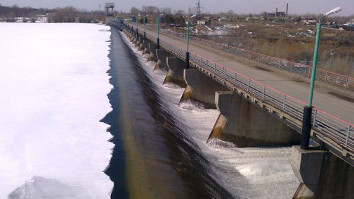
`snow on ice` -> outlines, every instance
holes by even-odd
[[[48,197],[65,198],[65,194],[70,194],[72,198],[109,198],[113,184],[103,171],[108,166],[113,146],[108,140],[112,137],[106,130],[108,126],[100,121],[111,109],[107,95],[111,89],[108,76],[106,72],[110,66],[108,57],[110,32],[107,26],[88,24],[20,24],[0,23],[0,117],[0,198],[6,198],[11,193],[14,198],[44,198]],[[42,189],[51,188],[47,192]]]

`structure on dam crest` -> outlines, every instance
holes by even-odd
[[[220,114],[208,139],[217,138],[235,143],[239,147],[284,146],[294,146],[292,150],[291,164],[295,174],[299,180],[300,184],[293,198],[321,198],[325,197],[349,198],[354,195],[354,150],[354,138],[352,124],[331,116],[316,108],[312,118],[311,129],[311,138],[314,144],[310,150],[302,150],[297,146],[300,140],[299,136],[301,131],[303,105],[301,101],[289,95],[272,88],[264,84],[192,52],[188,64],[185,63],[185,51],[176,45],[160,38],[160,48],[156,48],[156,36],[146,33],[147,39],[142,41],[143,35],[139,35],[130,25],[124,24],[124,33],[136,43],[142,44],[144,53],[150,53],[149,59],[157,61],[156,70],[166,70],[167,74],[164,83],[174,83],[186,89],[180,100],[194,100],[203,104],[208,108],[218,108]]]

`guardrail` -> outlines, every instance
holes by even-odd
[[[190,63],[200,67],[216,75],[219,80],[225,80],[232,84],[232,86],[243,90],[257,99],[282,111],[297,120],[301,123],[303,116],[303,110],[306,103],[292,96],[271,87],[250,77],[233,70],[221,64],[215,62],[193,52],[190,52]],[[321,136],[332,141],[342,148],[344,148],[354,156],[354,125],[315,107],[312,116],[312,129]],[[160,39],[160,45],[166,50],[180,58],[185,60],[186,51],[178,45]],[[147,38],[153,41],[157,40],[153,34],[146,33]],[[327,140],[321,140],[325,142]]]
[[[216,42],[209,40],[199,38],[192,35],[190,37],[190,41],[203,45],[206,45],[210,47],[224,51],[231,54],[243,57],[249,59],[257,61],[277,68],[283,70],[297,74],[301,76],[310,78],[312,72],[312,68],[308,65],[294,62],[284,59],[274,57],[254,52],[244,49]],[[354,90],[354,77],[352,77],[328,71],[321,69],[316,69],[316,80],[328,83],[328,84],[344,88],[350,90]],[[165,32],[169,34],[172,34],[181,38],[186,39],[186,35],[182,33],[178,33],[170,30],[166,30],[162,29],[162,32]]]

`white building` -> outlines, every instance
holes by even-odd
[[[198,20],[197,23],[197,25],[205,25],[206,24],[206,20]]]
[[[220,22],[225,22],[229,20],[225,17],[221,17],[217,20]]]
[[[36,23],[47,23],[48,22],[48,18],[47,14],[45,15],[37,15],[36,19]]]

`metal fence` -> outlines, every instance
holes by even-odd
[[[306,103],[292,96],[268,86],[265,84],[233,70],[221,64],[215,62],[193,52],[190,52],[190,63],[200,67],[216,75],[216,79],[221,81],[225,80],[232,84],[232,86],[243,90],[257,99],[278,109],[292,117],[300,121],[302,121],[304,107]],[[341,147],[346,149],[353,154],[354,152],[354,124],[352,124],[336,117],[320,109],[314,108],[312,115],[312,127],[322,136],[334,142]],[[186,51],[181,47],[166,41],[160,39],[160,45],[166,50],[180,58],[185,60]],[[154,35],[146,33],[148,39],[155,42],[156,38]]]
[[[266,64],[277,68],[283,70],[297,74],[306,77],[310,78],[312,72],[312,68],[308,65],[294,62],[284,59],[274,57],[254,52],[244,49],[216,42],[209,40],[199,38],[194,36],[190,36],[190,41],[224,51],[231,54],[239,56]],[[332,72],[321,69],[316,69],[316,79],[323,82],[350,90],[354,90],[354,77],[352,77]],[[163,32],[177,36],[181,38],[186,39],[186,35],[169,30],[163,30]]]

